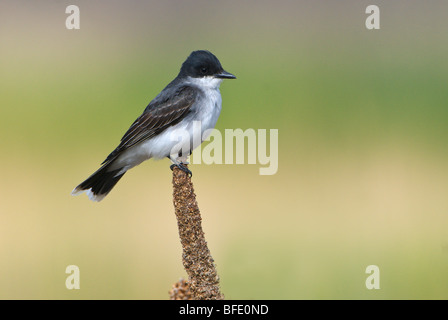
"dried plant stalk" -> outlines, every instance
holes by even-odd
[[[193,300],[219,300],[224,299],[224,295],[220,292],[219,279],[214,262],[207,245],[201,223],[202,220],[190,176],[175,166],[173,169],[173,201],[178,224],[179,234],[183,250],[182,258],[184,267],[189,277],[188,284]]]
[[[170,298],[170,300],[192,300],[192,296],[189,285],[188,284],[185,279],[181,278],[179,281],[174,284],[169,292]]]

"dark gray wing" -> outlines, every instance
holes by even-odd
[[[135,145],[160,133],[169,127],[176,124],[183,119],[184,115],[190,111],[191,107],[195,100],[198,93],[194,88],[188,86],[184,86],[179,88],[175,93],[164,99],[157,97],[150,103],[141,116],[138,117],[121,139],[121,143],[119,145],[106,159],[103,164],[114,159],[123,151]]]

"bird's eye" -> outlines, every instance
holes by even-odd
[[[206,74],[207,70],[207,68],[203,67],[202,66],[201,71],[202,74]]]

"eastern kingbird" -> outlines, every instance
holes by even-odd
[[[160,159],[167,157],[172,160],[173,165],[190,174],[191,173],[183,164],[187,157],[206,137],[202,136],[205,130],[214,128],[221,111],[222,98],[220,94],[219,87],[223,79],[235,79],[236,77],[223,69],[218,59],[210,51],[201,50],[192,52],[183,64],[177,77],[162,90],[149,104],[124,135],[118,147],[108,156],[99,169],[72,191],[72,195],[77,195],[85,191],[91,201],[100,201],[105,197],[128,170],[151,158]],[[182,132],[187,132],[193,138],[193,125],[194,121],[199,121],[201,128],[201,138],[197,142],[190,138],[187,149],[182,148],[182,152],[172,155],[172,150],[179,142],[172,138],[177,136]],[[189,154],[181,154],[184,150]]]

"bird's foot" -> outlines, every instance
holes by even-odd
[[[191,177],[192,177],[192,173],[186,166],[185,167],[183,163],[179,163],[177,164],[172,164],[170,167],[171,170],[175,169],[173,168],[175,167],[179,168],[181,170]]]

